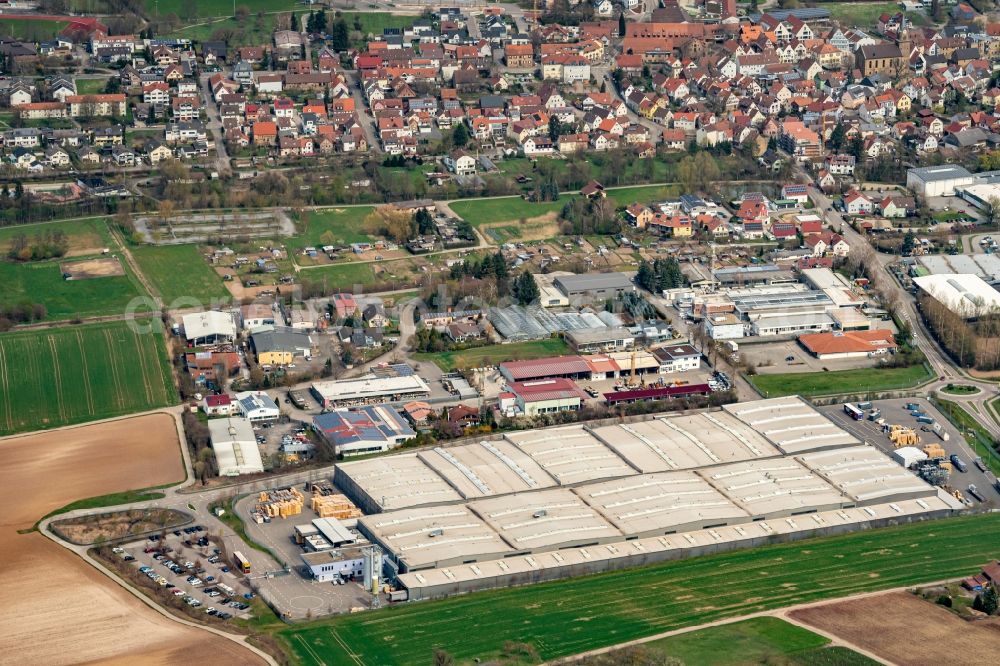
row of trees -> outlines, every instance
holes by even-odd
[[[0,305],[0,333],[9,330],[16,325],[29,323],[35,321],[40,321],[45,319],[47,311],[44,305],[40,303],[22,302],[23,303],[8,304]]]
[[[68,248],[68,239],[65,233],[60,230],[50,230],[37,234],[30,238],[24,234],[18,234],[13,237],[8,252],[8,257],[16,261],[35,261],[49,259],[64,256]]]
[[[958,315],[936,299],[927,295],[922,295],[917,302],[930,329],[941,344],[958,364],[967,367],[974,367],[980,370],[994,370],[1000,368],[1000,312],[995,308],[978,308],[970,303],[966,312]]]

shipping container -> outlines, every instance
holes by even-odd
[[[925,416],[920,416],[916,418],[916,422],[927,424],[934,424],[935,420],[932,417],[924,415]]]

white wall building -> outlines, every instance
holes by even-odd
[[[209,420],[208,425],[212,447],[215,454],[220,476],[236,476],[263,472],[263,465],[257,442],[250,422],[241,418],[230,417],[223,419]]]
[[[246,419],[254,423],[273,421],[279,417],[280,409],[275,401],[264,392],[241,392],[234,395],[238,412]]]

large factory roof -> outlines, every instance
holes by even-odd
[[[837,426],[796,395],[778,398],[726,405],[723,409],[761,434],[785,454],[796,454],[814,450],[860,443],[857,439]]]
[[[634,467],[644,473],[677,470],[780,455],[779,451],[753,430],[726,413],[705,413],[689,416],[657,419],[629,424],[617,424],[594,429],[594,434]]]
[[[702,470],[700,475],[740,507],[755,517],[779,517],[814,510],[826,510],[844,505],[850,501],[824,480],[790,457],[760,461],[744,462]]]
[[[644,421],[592,427],[581,424],[507,433],[503,438],[339,465],[338,472],[366,506],[391,510],[427,504],[438,504],[542,489],[554,486],[574,486],[613,478],[706,467],[859,444],[857,440],[798,398],[789,397],[730,405],[723,410],[683,416],[664,416]]]
[[[340,470],[348,475],[350,479],[384,510],[413,506],[423,504],[460,501],[463,497],[415,454],[402,454],[355,462],[350,462],[339,465]]]
[[[933,496],[934,489],[907,470],[872,447],[864,445],[803,454],[796,459],[861,505],[877,502]]]
[[[359,523],[405,562],[408,569],[436,566],[440,563],[459,562],[480,558],[500,557],[511,551],[496,532],[463,505],[441,506],[409,509],[372,515],[359,519]]]
[[[739,508],[703,479],[692,472],[668,472],[623,478],[575,488],[575,492],[625,534],[645,536],[702,528],[706,526],[749,521],[748,513]]]
[[[505,437],[535,460],[561,485],[570,485],[595,480],[636,474],[636,470],[630,466],[604,444],[592,436],[584,426],[574,425],[531,431],[510,433]]]
[[[356,379],[316,382],[312,384],[313,391],[329,402],[352,400],[398,395],[429,394],[430,390],[422,378],[416,375],[385,377],[377,377],[373,375]]]
[[[682,556],[696,550],[715,549],[730,543],[748,546],[763,543],[773,537],[807,536],[819,529],[862,525],[874,520],[903,519],[931,512],[961,509],[962,505],[942,491],[931,497],[880,504],[859,508],[832,509],[806,515],[759,521],[639,539],[500,558],[401,574],[398,579],[411,592],[411,598],[425,598],[434,594],[436,589],[446,590],[465,585],[474,587],[477,581],[482,581],[482,587],[518,582],[526,583],[548,570],[562,571],[564,575],[600,570],[601,565],[617,562],[651,561],[654,554],[664,554],[659,560]]]
[[[556,483],[538,463],[508,441],[484,441],[476,443],[447,448],[437,447],[416,454],[422,461],[441,476],[465,498],[471,499],[551,487]]]
[[[515,551],[555,548],[612,540],[622,540],[623,534],[570,490],[557,488],[533,493],[522,493],[514,495],[480,500],[469,503],[468,507],[494,529]]]
[[[916,285],[951,311],[967,319],[977,317],[990,312],[995,312],[1000,306],[1000,293],[975,274],[937,274],[917,277],[913,280]]]

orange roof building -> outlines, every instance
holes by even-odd
[[[820,360],[831,359],[856,358],[868,356],[877,356],[895,352],[897,347],[893,334],[886,330],[859,330],[857,331],[840,331],[801,335],[798,339],[799,343],[810,353]]]

